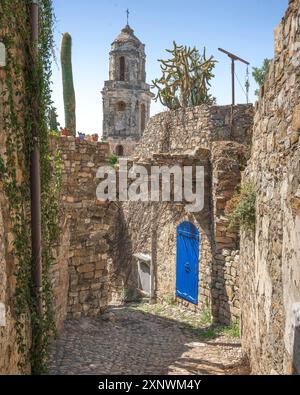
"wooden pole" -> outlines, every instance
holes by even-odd
[[[236,105],[235,104],[235,61],[239,61],[247,65],[251,64],[250,63],[234,54],[227,51],[221,48],[218,49],[218,50],[226,54],[231,60],[231,65],[232,83],[232,106]]]
[[[236,105],[235,104],[235,61],[236,60],[232,59],[231,67],[232,81],[232,106]]]

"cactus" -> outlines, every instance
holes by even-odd
[[[61,49],[61,64],[62,70],[63,92],[64,99],[65,119],[65,127],[69,130],[72,135],[76,136],[76,106],[75,93],[73,81],[72,62],[72,39],[70,33],[64,33],[63,35]]]
[[[57,115],[56,108],[52,107],[51,108],[49,112],[49,119],[48,124],[49,122],[49,128],[52,132],[53,131],[59,132],[58,131],[59,124],[57,120]]]
[[[167,50],[173,57],[169,60],[159,60],[161,63],[162,77],[153,81],[153,87],[157,88],[158,92],[155,100],[160,100],[162,104],[172,110],[184,107],[196,106],[202,104],[213,104],[216,100],[209,94],[210,80],[214,77],[212,71],[217,61],[211,56],[208,60],[206,57],[206,52],[204,47],[203,55],[201,56],[196,48],[192,48],[185,46],[178,46],[175,41],[173,50]]]

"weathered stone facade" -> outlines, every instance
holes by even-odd
[[[239,270],[236,270],[238,265],[238,260],[232,261],[232,268],[227,264],[231,262],[230,256],[236,257],[236,251],[239,247],[239,236],[238,231],[230,228],[228,219],[225,214],[226,205],[230,201],[241,181],[241,174],[244,169],[249,148],[241,144],[234,142],[214,142],[212,145],[211,161],[212,165],[212,217],[213,237],[215,249],[214,262],[212,273],[213,284],[212,289],[212,293],[213,299],[212,308],[214,315],[218,317],[219,321],[227,323],[233,318],[239,318],[240,314],[239,297],[239,287],[238,276]]]
[[[0,171],[0,374],[20,374],[20,369],[18,365],[21,360],[21,357],[18,352],[17,336],[15,328],[16,320],[14,309],[16,282],[16,278],[15,273],[18,269],[18,260],[13,251],[13,244],[15,239],[8,200],[4,191],[3,176]],[[8,90],[5,81],[7,74],[5,68],[0,68],[0,155],[2,160],[6,161],[6,148],[7,136],[5,132],[4,124],[7,108],[4,104],[8,97],[2,94]],[[31,341],[30,324],[24,321],[23,335],[24,343],[29,349]],[[16,167],[16,181],[18,186],[23,177],[23,174],[19,166]],[[30,372],[29,366],[25,366],[24,371]],[[19,56],[21,64],[22,54],[17,53],[14,55]],[[0,31],[3,35],[3,26],[0,26]],[[22,124],[21,114],[19,120]],[[19,39],[16,35],[16,40]]]
[[[56,309],[56,314],[62,309],[60,322],[66,318],[66,313],[68,318],[77,318],[88,315],[94,316],[102,312],[107,306],[109,299],[110,283],[108,275],[108,268],[112,263],[112,254],[111,243],[115,236],[116,219],[119,207],[113,202],[101,202],[97,200],[96,193],[97,186],[100,181],[96,176],[97,171],[100,166],[106,166],[110,147],[105,143],[96,143],[78,140],[72,137],[52,141],[53,151],[60,150],[62,159],[62,187],[61,194],[62,228],[61,232],[62,238],[59,242],[57,256],[57,265],[53,268],[54,276],[53,282],[54,286],[55,302],[61,307]]]
[[[243,233],[241,243],[240,271],[241,283],[242,339],[244,349],[249,355],[253,373],[258,374],[300,374],[300,242],[300,177],[300,144],[299,140],[300,130],[300,0],[290,0],[287,12],[275,33],[275,56],[266,82],[262,90],[255,117],[254,135],[251,161],[245,172],[245,180],[251,180],[255,184],[257,193],[257,210],[255,234]]]
[[[233,122],[231,125],[231,106],[210,106],[202,105],[202,106],[163,112],[152,117],[145,131],[143,138],[138,145],[135,154],[136,157],[146,158],[150,157],[155,153],[184,153],[188,151],[192,151],[198,147],[211,149],[212,142],[228,140],[236,141],[249,147],[251,143],[254,110],[252,105],[238,105],[233,108]]]
[[[130,156],[132,153],[137,142],[142,136],[145,128],[150,116],[150,106],[152,95],[150,92],[150,87],[146,82],[145,61],[146,63],[145,47],[135,35],[131,27],[127,25],[113,42],[110,54],[109,77],[109,81],[106,81],[102,94],[103,96],[103,139],[110,142],[112,152],[119,156]]]
[[[17,336],[15,326],[14,301],[14,297],[16,285],[16,280],[14,273],[17,269],[18,262],[13,255],[13,249],[12,244],[14,240],[11,227],[7,202],[4,196],[1,180],[0,183],[0,305],[1,312],[0,331],[0,374],[19,374],[20,370],[18,365],[21,359],[18,351]],[[29,349],[31,338],[29,322],[24,322],[23,336],[26,343]],[[29,366],[27,368],[29,373]]]
[[[106,140],[111,140],[113,144],[80,141],[72,136],[51,140],[53,154],[61,152],[62,188],[59,198],[61,218],[61,235],[53,249],[55,263],[51,269],[56,327],[61,330],[65,319],[99,315],[109,304],[122,303],[126,288],[137,287],[137,265],[133,255],[138,252],[150,254],[154,268],[155,296],[159,299],[176,296],[176,229],[184,220],[192,223],[199,231],[199,262],[198,305],[177,297],[177,302],[188,308],[196,310],[209,307],[216,322],[228,324],[241,317],[242,344],[249,357],[253,374],[300,374],[300,150],[300,0],[290,0],[286,14],[275,33],[275,57],[256,110],[253,140],[253,109],[252,105],[234,106],[232,122],[230,106],[204,106],[163,113],[152,118],[134,154],[133,164],[144,165],[149,171],[151,166],[194,165],[203,166],[205,170],[205,197],[203,210],[195,215],[187,213],[182,202],[132,202],[118,203],[97,201],[96,190],[99,181],[95,175],[100,165],[107,165],[110,150],[127,155],[131,155],[143,131],[140,105],[145,104],[145,121],[149,116],[150,91],[145,81],[145,61],[144,48],[128,25],[114,43],[111,55],[110,78],[104,90]],[[13,237],[8,203],[0,181],[0,374],[20,373],[13,308],[16,282],[14,273],[19,263],[13,255]],[[242,179],[255,183],[257,195],[256,232],[242,231],[241,235],[229,228],[224,208]],[[30,348],[30,323],[25,323],[23,337]],[[0,155],[5,155],[5,136],[0,133]],[[0,94],[0,122],[3,117]],[[238,250],[241,236],[241,251]]]
[[[141,253],[151,254],[155,273],[155,287],[157,299],[163,298],[167,295],[175,297],[176,287],[176,234],[178,225],[185,221],[192,222],[200,232],[199,263],[198,306],[178,298],[178,302],[189,308],[196,309],[211,308],[215,321],[228,323],[239,318],[240,313],[239,306],[238,273],[236,269],[238,260],[229,266],[227,254],[235,256],[239,241],[238,233],[228,229],[228,222],[224,213],[226,204],[232,197],[241,179],[241,174],[250,151],[250,146],[240,144],[234,140],[250,143],[251,139],[253,115],[253,107],[245,105],[234,107],[235,119],[239,119],[238,124],[234,122],[232,130],[230,123],[231,107],[200,107],[159,114],[150,120],[143,138],[135,153],[134,163],[148,167],[150,172],[150,165],[171,167],[175,164],[182,166],[203,166],[205,170],[205,202],[203,211],[196,214],[187,214],[183,204],[158,202],[154,203],[130,202],[122,204],[124,228],[126,229],[126,253],[122,253],[123,267],[133,267],[133,283],[136,276],[136,262],[132,254]]]

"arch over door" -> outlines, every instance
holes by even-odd
[[[177,296],[194,304],[198,304],[198,291],[199,269],[199,231],[192,223],[184,222],[177,227],[177,244],[176,267],[176,294]]]
[[[122,145],[118,145],[116,148],[116,155],[120,157],[123,157],[124,155],[124,147]]]

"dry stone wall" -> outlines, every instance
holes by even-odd
[[[182,167],[196,165],[205,167],[205,187],[204,210],[199,214],[187,214],[184,204],[172,202],[128,202],[122,204],[123,219],[127,233],[125,239],[127,255],[123,255],[123,267],[134,269],[131,274],[132,284],[137,286],[136,261],[132,254],[141,253],[150,254],[155,268],[155,293],[158,300],[175,297],[176,285],[176,236],[177,226],[184,221],[189,221],[196,225],[200,233],[200,256],[199,307],[206,307],[210,305],[210,278],[212,259],[210,236],[210,211],[209,178],[210,167],[208,162],[209,150],[198,150],[197,155],[179,155],[157,154],[151,160],[138,162],[139,165],[144,165],[150,174],[151,165],[171,167],[176,164]],[[183,304],[184,302],[178,299]]]
[[[1,171],[0,174],[0,374],[20,374],[19,362],[23,359],[18,352],[17,336],[15,328],[16,321],[14,312],[14,308],[16,283],[16,277],[14,273],[18,271],[18,259],[14,256],[13,245],[15,239],[8,200],[5,195],[3,181]],[[6,142],[7,136],[4,130],[4,124],[6,108],[4,104],[8,97],[2,94],[7,90],[5,82],[7,75],[5,68],[0,68],[0,155],[1,159],[6,160]],[[24,340],[25,347],[29,349],[31,341],[30,326],[28,322],[24,322],[24,326],[22,335]],[[24,175],[21,170],[18,166],[16,169],[16,179],[18,186]],[[24,367],[24,372],[30,372],[30,368],[28,365]],[[0,33],[4,34],[2,27],[0,25]],[[18,53],[19,58],[21,63],[21,54]],[[22,117],[18,120],[22,123]]]
[[[1,182],[0,180],[0,374],[20,374],[20,369],[18,365],[21,360],[21,358],[18,352],[17,337],[15,327],[14,300],[14,296],[16,284],[16,280],[14,273],[17,269],[18,262],[13,256],[13,251],[12,244],[14,240],[11,227],[6,198],[5,200]],[[25,342],[29,350],[31,338],[29,324],[25,323],[23,334]],[[29,372],[29,365],[24,369]]]
[[[253,145],[251,161],[245,173],[245,179],[255,182],[257,194],[257,214],[255,234],[243,233],[241,243],[241,290],[242,336],[243,347],[248,352],[253,372],[257,374],[300,374],[300,264],[300,145],[299,141],[300,129],[300,0],[290,0],[288,10],[275,32],[275,56],[266,82],[262,90],[255,117]]]
[[[231,127],[231,106],[209,106],[203,105],[201,106],[188,108],[175,111],[167,111],[152,117],[146,128],[144,135],[135,152],[136,157],[144,158],[151,157],[153,154],[161,152],[170,153],[181,153],[187,151],[192,151],[197,147],[211,149],[212,142],[216,141],[233,140],[250,147],[252,135],[253,117],[254,114],[252,105],[238,105],[233,107],[233,122]]]
[[[216,142],[212,144],[211,162],[212,164],[212,220],[214,247],[214,262],[212,272],[212,277],[213,315],[217,317],[220,322],[228,324],[232,321],[240,318],[238,280],[238,270],[234,270],[239,262],[235,261],[232,270],[228,264],[231,256],[235,257],[236,251],[239,247],[239,237],[238,230],[230,228],[228,219],[225,209],[227,204],[235,194],[236,188],[240,185],[242,172],[245,168],[247,152],[248,148],[241,144],[227,141],[228,142]]]
[[[177,297],[178,302],[188,308],[195,310],[210,307],[215,321],[227,324],[240,319],[238,279],[238,258],[236,258],[239,239],[238,233],[228,228],[228,220],[225,215],[225,204],[233,197],[236,186],[241,182],[241,173],[246,163],[246,159],[249,155],[253,118],[253,106],[235,106],[233,128],[230,127],[231,107],[211,107],[203,106],[159,114],[150,120],[142,140],[135,152],[134,163],[160,166],[164,165],[169,166],[176,164],[182,167],[187,165],[204,166],[205,172],[205,204],[202,212],[192,215],[187,213],[182,204],[158,202],[147,203],[137,202],[122,203],[123,227],[126,235],[124,242],[126,252],[120,259],[123,263],[123,267],[132,268],[132,274],[126,276],[132,280],[131,284],[137,284],[136,262],[132,254],[143,253],[151,255],[155,271],[156,295],[158,299],[175,297],[176,289],[176,233],[178,225],[185,221],[193,223],[198,229],[200,234],[199,281],[198,289],[199,297],[198,305],[194,305]],[[233,260],[228,262],[229,256]],[[240,141],[249,145],[236,142]]]
[[[108,162],[109,147],[107,143],[99,143],[79,140],[72,137],[64,137],[51,142],[54,153],[58,148],[61,152],[62,184],[61,196],[62,224],[61,239],[59,243],[57,254],[57,267],[53,269],[54,276],[53,280],[54,288],[57,292],[55,299],[56,303],[60,303],[61,314],[63,318],[67,309],[67,318],[78,318],[89,315],[96,315],[103,311],[107,306],[109,299],[110,284],[108,275],[108,271],[112,264],[112,241],[115,236],[116,219],[118,212],[118,207],[115,203],[97,201],[96,190],[100,181],[96,176],[97,171],[100,166],[107,166]],[[66,261],[68,265],[68,271],[66,271]],[[62,302],[61,294],[65,294]],[[67,300],[67,307],[64,301]]]

